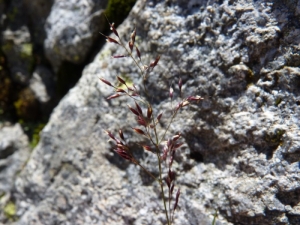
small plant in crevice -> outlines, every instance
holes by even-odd
[[[152,99],[147,88],[146,79],[150,76],[160,60],[160,56],[158,56],[149,64],[145,65],[142,59],[142,55],[135,43],[136,29],[131,33],[129,42],[124,42],[119,35],[113,23],[108,22],[110,27],[116,38],[114,38],[101,34],[106,38],[107,42],[121,46],[126,51],[126,55],[115,55],[111,58],[118,59],[126,57],[130,57],[137,68],[143,81],[140,90],[136,84],[126,82],[126,80],[120,76],[116,77],[121,86],[112,84],[112,82],[102,78],[98,78],[104,83],[113,89],[114,93],[106,99],[110,100],[115,98],[126,97],[132,99],[135,105],[128,105],[128,110],[136,117],[136,125],[129,124],[131,128],[136,134],[145,138],[148,142],[143,144],[137,143],[142,146],[144,150],[156,155],[159,174],[156,176],[144,167],[134,156],[125,138],[122,130],[119,130],[117,135],[106,129],[106,133],[114,143],[114,151],[121,157],[138,166],[157,182],[160,187],[166,222],[169,225],[174,224],[174,213],[178,206],[180,194],[180,187],[175,192],[175,173],[172,167],[176,152],[184,144],[180,141],[181,135],[179,132],[171,137],[167,138],[170,127],[180,110],[195,102],[198,102],[204,98],[197,95],[183,98],[182,83],[181,77],[178,82],[179,100],[175,105],[174,101],[173,88],[170,86],[169,95],[171,103],[171,115],[165,129],[161,132],[157,131],[161,129],[160,124],[163,113],[157,112],[153,112],[153,105],[149,99]]]

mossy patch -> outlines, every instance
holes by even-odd
[[[35,96],[31,89],[27,88],[26,88],[21,91],[20,91],[18,100],[14,102],[14,104],[18,118],[27,121],[32,121],[37,119],[39,114],[39,106]]]
[[[252,85],[254,83],[255,79],[255,77],[253,71],[250,69],[249,68],[246,74],[246,81],[248,86]]]
[[[277,106],[282,102],[282,98],[278,97],[279,98],[276,98],[275,102],[275,106]]]
[[[106,16],[108,17],[110,21],[115,23],[116,25],[117,26],[123,22],[123,21],[127,16],[136,2],[136,0],[109,0],[105,11]]]
[[[10,220],[14,220],[12,221],[16,220],[16,207],[15,203],[14,203],[11,201],[9,201],[4,207],[3,212],[4,210],[4,215]]]
[[[31,73],[34,67],[35,59],[34,61],[33,52],[33,44],[31,43],[25,43],[18,45],[20,46],[15,45],[12,41],[6,41],[6,43],[1,46],[2,51],[8,56],[9,55],[16,57],[15,60],[18,61],[24,65],[26,65],[26,70],[30,73]]]
[[[2,51],[5,53],[6,53],[12,50],[13,48],[13,43],[10,41],[7,42],[1,46]]]
[[[77,55],[73,57],[74,61],[79,61],[80,57]]]
[[[272,146],[276,146],[276,147],[282,144],[283,140],[282,139],[283,134],[284,136],[285,130],[279,129],[274,130],[276,131],[266,134],[264,138],[267,143],[268,141],[268,144]]]
[[[35,60],[34,62],[33,51],[33,47],[32,43],[25,43],[21,45],[20,54],[21,59],[22,59],[26,61],[28,66],[26,67],[27,71],[31,73],[33,71]]]
[[[14,21],[17,16],[19,13],[19,11],[17,7],[14,7],[13,9],[8,12],[7,17],[10,22]]]
[[[33,50],[33,46],[32,43],[25,43],[21,45],[21,57],[24,58],[32,57]]]
[[[46,124],[44,118],[43,119],[39,118],[40,121],[42,120],[42,122],[33,122],[28,121],[20,120],[18,122],[22,127],[22,128],[27,136],[28,136],[30,144],[30,147],[33,149],[39,143],[40,137],[40,133],[42,129],[43,129]]]
[[[46,124],[44,123],[41,123],[37,124],[37,125],[33,127],[32,136],[30,142],[30,146],[32,149],[39,143],[40,137],[40,133],[42,129],[43,129]]]

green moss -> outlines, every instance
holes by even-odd
[[[1,46],[2,51],[7,55],[14,54],[18,54],[18,55],[25,64],[29,66],[26,69],[31,73],[33,69],[34,65],[33,48],[33,44],[31,43],[24,43],[19,46],[19,47],[15,45],[12,41],[9,41],[7,42]]]
[[[283,134],[284,136],[285,130],[279,129],[275,129],[275,131],[265,135],[264,139],[271,145],[276,146],[281,145],[283,141],[282,138]]]
[[[27,69],[30,74],[33,70],[34,66],[33,47],[32,43],[25,43],[21,45],[20,53],[20,57],[25,60],[27,61],[27,65],[28,65]]]
[[[5,44],[1,46],[2,51],[5,53],[6,53],[12,50],[13,48],[13,43],[11,42],[6,42]]]
[[[33,129],[32,138],[31,136],[30,146],[32,149],[39,143],[40,137],[40,133],[42,129],[43,129],[45,125],[44,123],[39,123],[41,124],[37,124]]]
[[[11,220],[15,220],[16,212],[16,207],[15,203],[14,203],[11,201],[10,201],[5,205],[4,210],[4,214],[7,218]]]
[[[19,95],[18,100],[14,102],[14,105],[18,118],[27,121],[35,120],[38,118],[39,112],[39,106],[34,94],[29,88],[26,88],[21,91],[20,91]]]
[[[39,142],[40,138],[40,134],[41,130],[45,127],[46,123],[45,124],[45,119],[42,120],[42,122],[35,122],[25,121],[21,119],[17,122],[22,126],[22,128],[28,137],[30,142],[30,147],[33,149]],[[40,118],[39,118],[40,120],[42,119]]]
[[[9,21],[14,21],[19,12],[19,11],[17,7],[14,7],[7,15]]]
[[[123,21],[127,16],[136,2],[136,0],[109,0],[105,11],[106,16],[108,17],[110,21],[115,23],[116,25],[117,26],[123,22]]]
[[[24,58],[32,57],[33,47],[32,43],[25,43],[21,45],[21,57]]]
[[[275,106],[278,106],[282,101],[282,99],[281,98],[277,98],[275,101]]]
[[[250,69],[249,69],[246,74],[246,81],[248,85],[249,86],[253,84],[254,83],[254,79],[255,77],[253,71]]]
[[[75,56],[74,57],[74,61],[79,61],[80,57],[77,55]]]

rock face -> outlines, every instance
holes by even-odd
[[[32,45],[30,42],[30,34],[28,29],[25,25],[14,31],[9,29],[3,32],[3,44],[2,49],[5,55],[7,55],[8,66],[9,66],[13,80],[21,84],[25,84],[29,81],[30,77],[30,72],[33,63],[32,50]]]
[[[102,32],[105,27],[104,18],[104,10],[107,4],[108,0],[76,1],[63,0],[57,1],[50,0],[48,1],[42,0],[12,0],[10,1],[0,1],[0,63],[1,79],[4,79],[4,71],[15,89],[14,94],[11,98],[12,102],[7,103],[9,109],[15,109],[14,102],[19,100],[19,92],[28,87],[36,96],[36,100],[39,104],[42,113],[41,118],[48,118],[49,113],[70,87],[73,87],[78,80],[85,63],[95,53],[99,51],[100,45],[96,43],[100,36],[99,31]],[[17,119],[25,120],[18,115]],[[4,112],[8,114],[14,114],[14,112]],[[77,73],[70,71],[72,69],[77,71]],[[37,93],[38,90],[43,93]],[[67,73],[65,68],[68,68]]]
[[[46,29],[47,37],[44,43],[45,51],[48,59],[56,71],[62,62],[63,61],[67,61],[76,64],[82,63],[86,57],[92,46],[95,38],[99,36],[99,31],[103,31],[104,20],[104,16],[103,12],[107,4],[107,0],[95,0],[89,1],[85,0],[57,1],[53,4],[51,12],[47,20],[45,28]]]
[[[0,130],[0,197],[0,205],[1,209],[0,216],[0,221],[5,221],[7,216],[11,216],[3,214],[9,214],[6,209],[9,202],[11,191],[14,186],[14,182],[16,178],[24,166],[29,157],[30,153],[29,145],[27,136],[24,133],[20,125],[18,124],[12,126],[5,126],[1,125]]]
[[[181,132],[184,138],[184,147],[178,152],[174,163],[177,177],[176,187],[180,186],[182,194],[179,203],[179,209],[175,214],[175,224],[212,224],[214,211],[218,212],[218,224],[300,224],[300,134],[299,130],[300,76],[300,38],[299,9],[300,1],[241,1],[172,0],[168,1],[138,1],[131,14],[118,30],[120,35],[128,40],[135,25],[138,33],[137,40],[143,59],[147,64],[159,54],[161,59],[145,84],[156,114],[163,111],[161,135],[171,114],[172,105],[169,99],[169,89],[172,84],[176,94],[178,78],[182,78],[184,84],[183,89],[185,96],[197,94],[205,97],[202,102],[182,111],[170,128],[169,137],[176,132]],[[113,91],[99,81],[98,76],[117,84],[115,76],[119,75],[142,88],[139,72],[130,58],[113,59],[109,56],[124,54],[123,50],[116,44],[107,44],[91,64],[86,67],[79,82],[60,103],[54,111],[49,122],[42,132],[42,138],[15,184],[16,190],[14,197],[17,207],[18,224],[165,224],[158,186],[138,167],[128,163],[112,153],[112,147],[103,131],[107,129],[115,132],[121,128],[138,158],[151,172],[158,173],[153,154],[144,153],[137,143],[141,141],[129,128],[137,123],[125,105],[133,103],[125,98],[105,100]]]
[[[34,46],[36,50],[41,47],[45,39],[44,24],[51,8],[52,1],[47,1],[37,0],[31,1],[25,0],[21,1],[15,0],[3,2],[0,7],[3,12],[1,20],[2,25],[0,29],[1,33],[1,48],[6,57],[11,75],[14,81],[26,85],[29,81],[35,61],[33,54]]]

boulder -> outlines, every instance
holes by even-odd
[[[22,169],[25,165],[29,157],[30,153],[29,142],[27,137],[19,124],[11,125],[5,124],[0,124],[0,210],[0,221],[2,222],[7,221],[8,217],[14,217],[13,213],[9,210],[10,206],[14,207],[14,203],[12,201],[12,195],[14,187],[14,182]]]
[[[118,86],[117,76],[121,76],[127,83],[135,84],[142,94],[145,85],[147,92],[146,98],[152,102],[154,115],[163,114],[158,135],[163,135],[174,107],[178,102],[178,79],[183,79],[183,96],[200,95],[204,100],[181,110],[167,132],[166,139],[178,132],[182,133],[184,146],[177,152],[173,166],[176,173],[176,190],[179,186],[182,194],[179,200],[179,207],[174,216],[175,224],[212,224],[214,213],[218,212],[217,224],[300,224],[300,181],[299,175],[300,135],[299,128],[300,102],[299,35],[299,27],[298,12],[292,6],[296,1],[273,2],[261,0],[255,1],[218,1],[194,0],[142,1],[137,2],[130,15],[117,30],[125,44],[135,26],[137,30],[136,41],[142,56],[143,64],[149,65],[160,54],[160,62],[149,75],[144,85],[139,71],[130,57],[114,59],[109,56],[127,54],[119,45],[112,43],[106,44],[91,64],[87,65],[79,82],[62,100],[52,114],[49,122],[42,131],[41,140],[16,182],[14,197],[17,205],[18,224],[166,224],[159,186],[139,167],[129,163],[113,152],[113,145],[103,130],[114,132],[122,129],[130,147],[140,162],[153,174],[159,174],[155,154],[143,151],[140,145],[146,141],[130,129],[137,126],[134,116],[128,109],[127,104],[133,105],[133,101],[125,97],[106,100],[113,92],[110,87],[99,81],[100,77]],[[169,97],[170,86],[174,89],[173,103]],[[59,25],[47,29],[60,30]],[[72,33],[70,29],[66,29],[66,37]],[[76,44],[75,39],[64,39]]]
[[[102,31],[104,27],[104,10],[108,0],[95,0],[91,1],[81,0],[69,0],[61,1],[55,0],[45,25],[46,35],[47,37],[44,42],[44,47],[46,56],[51,63],[55,71],[57,71],[63,61],[67,61],[76,64],[80,64],[84,62],[96,38],[99,37],[99,31]]]

